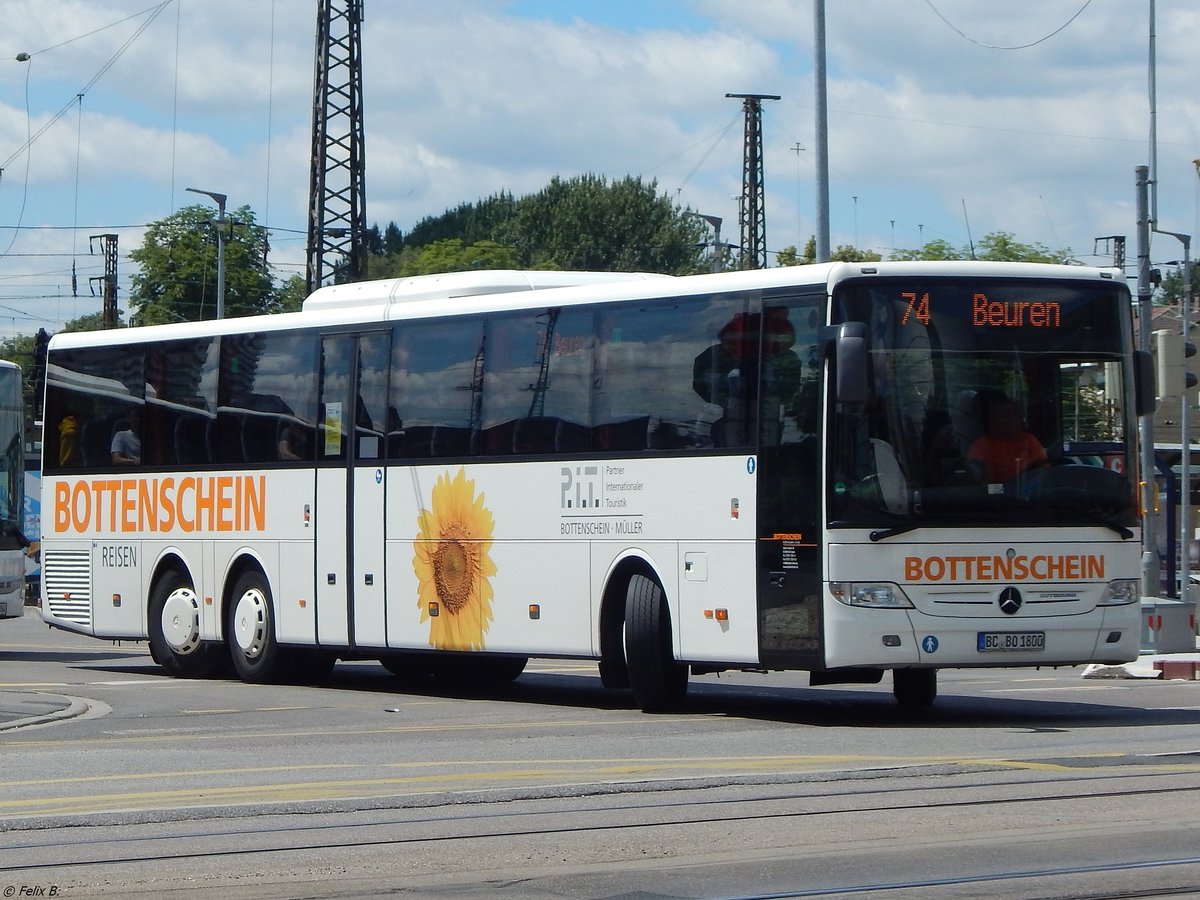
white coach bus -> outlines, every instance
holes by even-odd
[[[22,371],[16,363],[0,360],[0,619],[20,617],[24,614],[26,550],[28,542],[23,533],[25,468],[24,461],[24,425]]]
[[[50,344],[45,404],[42,614],[50,625],[107,639],[145,639],[162,668],[185,677],[232,667],[246,681],[318,676],[338,659],[378,659],[393,672],[487,682],[519,676],[529,656],[597,659],[605,686],[629,688],[646,711],[678,705],[691,674],[731,670],[809,670],[813,684],[878,682],[890,670],[897,701],[917,707],[934,701],[939,668],[1065,665],[1133,660],[1139,651],[1140,539],[1135,417],[1152,403],[1146,356],[1133,351],[1130,293],[1119,271],[1028,264],[895,262],[817,265],[679,278],[578,273],[478,272],[322,287],[294,314],[54,336]]]

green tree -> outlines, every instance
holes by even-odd
[[[969,258],[969,254],[965,255],[944,239],[935,239],[926,243],[922,248],[914,250],[906,249],[895,250],[890,258],[898,260],[955,260]]]
[[[1072,254],[1070,248],[1053,251],[1040,243],[1024,244],[1016,241],[1013,234],[1006,232],[995,232],[984,236],[981,240],[976,254],[978,259],[998,261],[1017,261],[1051,263],[1063,263],[1071,260]]]
[[[197,204],[185,207],[170,216],[151,224],[145,234],[142,246],[132,251],[130,257],[141,270],[133,275],[130,295],[131,323],[143,325],[216,318],[217,238],[211,206]],[[256,226],[253,212],[245,205],[230,214],[225,249],[225,316],[230,317],[277,311],[278,305],[267,263],[267,239],[265,230]]]
[[[776,261],[778,266],[783,267],[794,266],[807,264],[812,261],[799,257],[797,249],[794,245],[789,245],[776,253]]]
[[[777,263],[781,266],[809,265],[816,262],[816,246],[815,237],[810,237],[805,246],[804,255],[800,256],[795,246],[788,246],[777,253]],[[852,262],[867,262],[880,261],[882,257],[876,252],[869,250],[864,250],[848,245],[839,245],[830,255],[831,261]]]
[[[465,203],[437,217],[423,219],[404,237],[392,223],[383,235],[384,254],[370,261],[372,278],[482,268],[513,268],[614,271],[645,271],[672,274],[689,274],[705,270],[702,222],[687,215],[665,195],[658,195],[657,185],[631,176],[610,183],[602,176],[590,175],[567,179],[556,177],[541,191],[518,199],[504,192],[471,204]]]
[[[273,311],[284,312],[290,312],[299,311],[302,307],[303,302],[307,296],[307,283],[305,277],[300,275],[293,275],[284,282],[275,292],[276,309]]]
[[[1161,273],[1161,281],[1157,286],[1154,296],[1154,302],[1163,305],[1179,306],[1184,293],[1183,274],[1183,268],[1181,264],[1167,269]],[[1200,263],[1191,262],[1191,289],[1194,298],[1200,286]]]
[[[453,238],[433,242],[419,249],[414,248],[385,258],[377,277],[402,277],[479,269],[505,269],[518,267],[516,251],[490,240],[481,240],[466,246],[461,239]],[[371,277],[376,277],[374,269]]]
[[[658,194],[656,182],[628,176],[610,184],[603,176],[587,175],[570,179],[554,178],[546,188],[517,202],[516,214],[496,240],[516,248],[522,264],[531,268],[550,267],[566,270],[621,271],[644,271],[671,274],[694,274],[705,270],[702,224],[684,213],[668,196]]]
[[[483,240],[495,240],[497,234],[515,215],[516,201],[511,193],[503,192],[472,203],[464,203],[437,216],[424,218],[411,229],[408,235],[401,238],[399,230],[393,222],[385,232],[385,251],[391,253],[407,248],[419,248],[438,241],[457,238],[468,244]]]
[[[32,417],[33,412],[36,408],[34,382],[35,378],[34,363],[34,349],[35,339],[33,335],[18,335],[0,340],[0,359],[16,363],[22,371],[23,397],[27,421]]]
[[[69,321],[65,323],[61,331],[65,333],[95,331],[104,329],[103,312],[95,312]],[[118,326],[120,323],[121,313],[118,309]]]
[[[959,249],[942,239],[931,240],[919,249],[902,249],[894,251],[891,258],[899,260],[951,260],[974,259],[994,261],[1011,261],[1053,263],[1073,262],[1073,252],[1068,248],[1052,250],[1040,243],[1027,244],[1016,241],[1014,234],[1000,231],[986,234],[975,248],[969,244]]]
[[[391,222],[386,228],[383,235],[383,253],[398,252],[403,248],[404,240],[402,233],[395,223]]]
[[[831,260],[843,262],[871,262],[880,261],[882,258],[880,254],[871,250],[864,250],[848,245],[840,245],[831,252]]]

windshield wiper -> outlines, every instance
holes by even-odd
[[[869,534],[870,541],[875,542],[910,532],[915,530],[921,526],[913,523],[906,523],[908,524],[894,526],[890,528],[873,531]]]
[[[1089,523],[1099,525],[1110,529],[1122,538],[1126,540],[1130,539],[1134,536],[1132,530],[1102,515],[1079,510],[1079,512],[1087,519]]]
[[[1088,524],[1098,525],[1109,529],[1125,540],[1131,539],[1134,535],[1132,530],[1110,517],[1099,512],[1094,505],[1078,501],[1073,502],[1065,498],[1056,498],[1056,501],[1046,507],[1049,510],[1053,510],[1065,520],[1076,519],[1082,519]]]

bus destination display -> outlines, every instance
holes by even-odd
[[[1062,323],[1061,304],[1054,301],[1020,300],[991,300],[985,292],[975,292],[971,298],[971,318],[973,326],[983,328],[1060,328]],[[907,306],[900,322],[904,326],[914,320],[926,326],[930,325],[934,317],[929,291],[902,291],[900,295]]]

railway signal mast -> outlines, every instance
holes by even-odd
[[[306,281],[309,294],[336,274],[343,281],[363,280],[367,274],[361,38],[363,0],[319,0],[317,29],[310,180]]]

